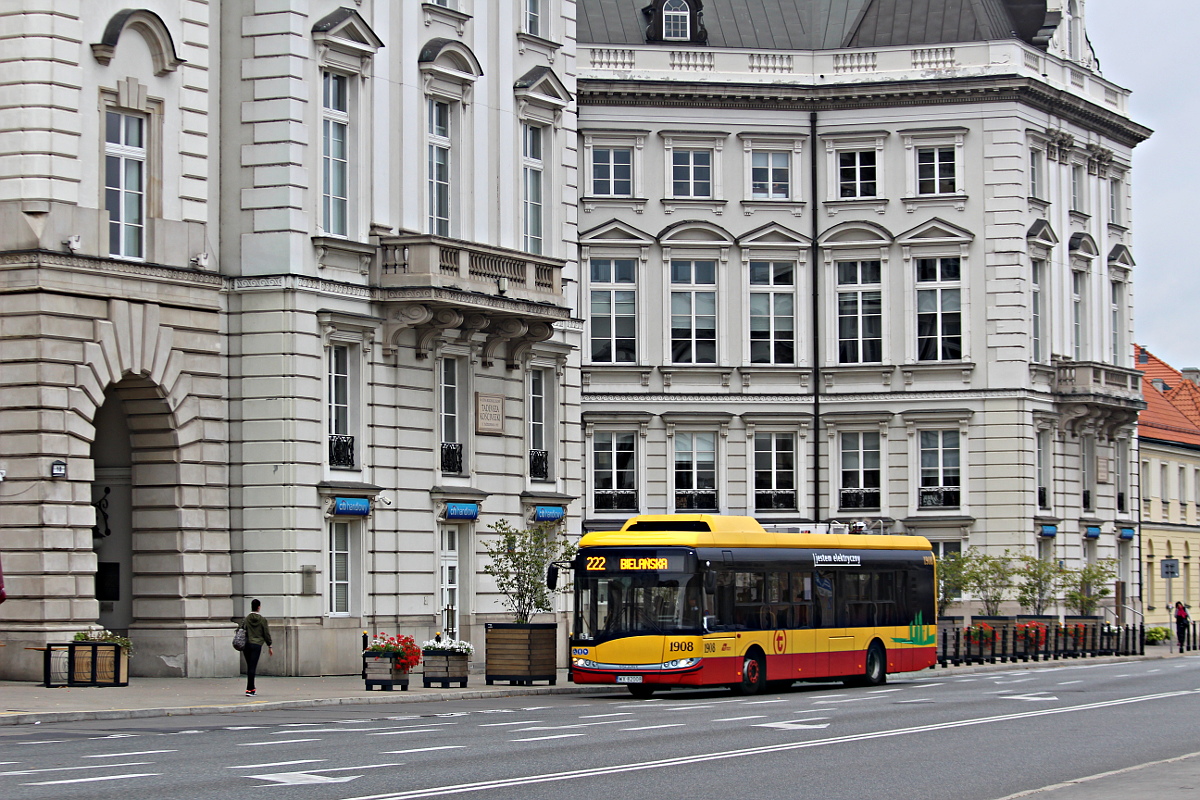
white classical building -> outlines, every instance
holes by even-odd
[[[580,259],[589,307],[581,383],[587,458],[585,528],[607,528],[631,513],[707,510],[750,515],[788,529],[851,529],[925,534],[941,554],[968,546],[1033,553],[1070,564],[1111,556],[1120,560],[1121,602],[1137,597],[1135,421],[1142,394],[1132,361],[1131,150],[1150,133],[1127,116],[1128,93],[1103,77],[1084,33],[1083,2],[947,1],[937,16],[905,0],[579,0]]]
[[[573,3],[507,0],[306,2],[146,0],[133,9],[116,0],[39,0],[5,16],[6,101],[1,103],[0,216],[0,548],[10,599],[0,610],[0,676],[40,676],[40,654],[26,649],[99,623],[133,638],[135,675],[236,675],[240,661],[228,643],[235,620],[259,597],[277,638],[266,671],[289,674],[356,673],[363,629],[429,636],[437,629],[482,641],[483,622],[505,619],[482,566],[480,542],[492,522],[564,517],[577,530],[580,465],[576,235],[575,57]]]

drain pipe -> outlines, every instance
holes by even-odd
[[[813,408],[813,471],[813,524],[819,524],[821,513],[820,464],[821,450],[820,421],[821,407],[820,340],[820,304],[819,277],[820,273],[818,236],[819,232],[817,130],[817,112],[812,110],[809,117],[810,137],[810,193],[812,213],[811,220],[810,266],[811,304],[811,360]]]

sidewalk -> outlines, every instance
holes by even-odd
[[[568,682],[565,669],[559,671],[556,685],[512,686],[502,682],[487,687],[483,673],[472,673],[467,688],[423,688],[420,676],[413,676],[408,691],[367,691],[360,676],[290,677],[258,676],[258,697],[244,697],[245,677],[211,678],[131,678],[128,687],[80,687],[44,688],[40,683],[0,681],[0,726],[92,720],[111,720],[347,705],[408,703],[509,696],[611,692],[623,690],[617,686],[578,686]],[[1036,666],[1032,662],[940,668],[915,674],[924,676],[1024,669]],[[1062,665],[1099,664],[1178,657],[1159,648],[1145,656],[1108,657],[1052,662]]]

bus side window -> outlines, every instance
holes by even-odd
[[[813,584],[816,603],[814,607],[816,614],[814,627],[837,627],[834,612],[834,573],[826,571],[816,571],[813,576]]]
[[[732,629],[734,622],[735,594],[734,576],[731,572],[720,572],[717,576],[717,581],[714,612],[716,623],[709,626],[710,630],[727,630]]]

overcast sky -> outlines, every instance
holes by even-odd
[[[1105,78],[1132,91],[1131,114],[1134,120],[1155,130],[1153,136],[1134,150],[1133,189],[1134,193],[1133,252],[1137,264],[1134,277],[1136,342],[1177,368],[1200,365],[1200,258],[1188,247],[1200,225],[1200,201],[1195,188],[1200,181],[1200,166],[1195,139],[1200,127],[1200,84],[1195,53],[1195,35],[1200,26],[1200,0],[1087,0],[1087,30]]]

